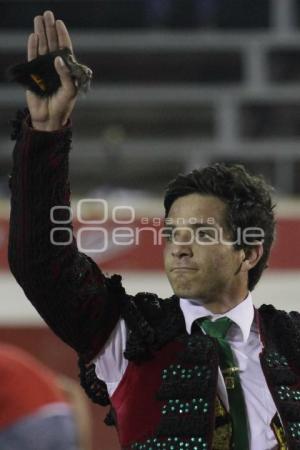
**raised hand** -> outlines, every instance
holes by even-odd
[[[54,62],[55,68],[60,78],[62,85],[55,94],[50,97],[42,98],[30,91],[26,89],[26,98],[32,121],[32,126],[36,129],[44,131],[53,131],[62,128],[66,123],[71,114],[75,104],[77,96],[77,90],[66,66],[61,58],[57,57]],[[30,34],[28,39],[27,54],[28,62],[40,55],[62,48],[67,47],[73,52],[72,43],[67,28],[62,20],[56,20],[52,11],[47,10],[42,15],[34,16],[34,32]]]

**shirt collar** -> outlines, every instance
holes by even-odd
[[[182,298],[180,300],[180,306],[184,316],[187,332],[191,334],[192,323],[197,319],[205,316],[209,316],[213,318],[213,320],[225,316],[229,318],[240,328],[242,335],[242,340],[244,343],[248,340],[251,328],[254,318],[254,307],[251,293],[249,291],[247,297],[235,307],[223,314],[215,314],[210,311],[199,301]]]

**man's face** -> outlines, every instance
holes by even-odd
[[[242,251],[234,249],[232,244],[224,243],[230,241],[230,235],[224,224],[224,220],[226,205],[222,200],[214,196],[193,193],[179,198],[173,203],[166,219],[166,228],[172,231],[172,235],[166,239],[164,254],[164,261],[166,273],[174,292],[178,297],[194,299],[201,299],[208,302],[220,296],[233,294],[240,290],[242,286],[246,286],[246,274],[238,272],[244,255]]]

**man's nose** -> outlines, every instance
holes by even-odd
[[[172,245],[172,255],[175,257],[180,258],[184,256],[192,256],[193,252],[192,251],[193,237],[192,233],[190,229],[184,229],[179,231],[179,230],[175,233]]]
[[[178,258],[182,258],[188,256],[188,257],[192,257],[193,256],[193,252],[192,251],[191,246],[184,244],[176,245],[178,244],[173,244],[172,252],[172,256]]]

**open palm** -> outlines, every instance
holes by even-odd
[[[74,107],[77,96],[77,90],[65,64],[61,67],[60,62],[61,58],[57,57],[54,62],[55,68],[60,78],[62,84],[56,93],[50,97],[41,98],[30,90],[26,90],[26,98],[31,117],[33,127],[37,129],[48,131],[58,129],[66,123]],[[40,55],[66,47],[73,51],[72,43],[67,28],[62,20],[55,20],[53,12],[48,10],[41,15],[34,17],[34,33],[30,34],[28,39],[27,54],[28,62]]]

